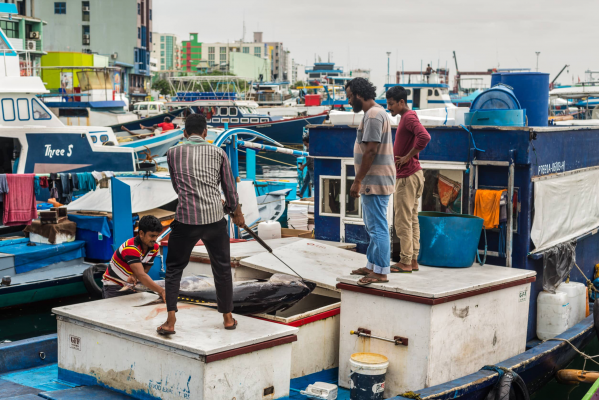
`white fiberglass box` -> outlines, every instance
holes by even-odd
[[[536,272],[527,270],[476,264],[469,268],[437,268],[420,266],[420,271],[409,274],[388,274],[389,282],[362,287],[355,284],[360,276],[345,276],[338,279],[341,292],[341,309],[339,365],[339,386],[350,388],[350,357],[352,353],[367,352],[379,353],[389,358],[389,364],[386,376],[385,397],[436,385],[476,372],[485,365],[494,364],[525,351],[530,295],[530,283],[534,281]],[[349,334],[361,328],[375,336],[391,339],[398,337],[407,339],[407,345]]]
[[[101,384],[140,399],[154,398],[169,399],[221,399],[242,398],[273,399],[289,396],[289,388],[292,344],[296,339],[297,328],[237,315],[238,326],[236,330],[224,330],[222,323],[222,315],[213,309],[189,304],[178,304],[176,334],[169,337],[159,336],[154,330],[167,319],[165,304],[142,307],[134,307],[156,299],[155,295],[141,293],[122,297],[57,308],[53,310],[58,319],[58,363],[60,379],[82,384]]]

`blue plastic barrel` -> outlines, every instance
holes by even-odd
[[[418,216],[420,228],[420,249],[418,263],[426,266],[462,268],[471,266],[474,262],[478,249],[478,245],[483,225],[483,219],[475,216],[463,214],[449,214],[438,212],[420,212]]]
[[[526,113],[528,120],[528,126],[548,126],[549,88],[549,74],[537,72],[514,72],[510,73],[501,73],[501,82],[512,87],[513,91],[520,103],[522,108],[526,109]]]
[[[502,78],[501,77],[502,73],[493,73],[491,76],[491,87],[495,86],[497,84],[502,82]]]

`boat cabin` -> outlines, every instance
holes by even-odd
[[[270,106],[283,105],[284,103],[292,98],[290,87],[290,82],[256,82],[253,83],[249,93],[248,98],[256,102],[260,106]]]
[[[408,104],[412,110],[418,110],[436,108],[451,108],[456,107],[452,102],[449,93],[449,88],[447,84],[437,83],[410,83],[408,84],[385,84],[384,89],[378,97],[377,96],[376,102],[386,108],[386,93],[391,87],[398,86],[404,87],[408,93]]]

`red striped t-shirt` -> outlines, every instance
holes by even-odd
[[[125,282],[133,274],[130,265],[136,263],[141,263],[144,267],[153,264],[155,255],[157,255],[159,248],[158,243],[154,244],[154,248],[149,250],[144,255],[141,240],[138,236],[128,240],[119,247],[115,252],[103,277],[103,284],[108,285],[116,285],[123,286],[123,284],[111,278],[116,278]]]

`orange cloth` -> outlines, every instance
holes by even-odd
[[[499,227],[500,204],[501,194],[507,190],[488,190],[480,189],[476,191],[474,215],[483,218],[484,222],[483,224],[486,229],[491,229]]]

